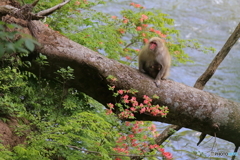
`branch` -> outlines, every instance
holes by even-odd
[[[240,36],[240,22],[237,27],[235,29],[231,36],[230,36],[226,42],[223,47],[215,57],[211,63],[210,64],[206,71],[204,72],[202,76],[200,76],[194,86],[196,88],[203,89],[203,88],[207,82],[212,76],[215,72],[217,68],[223,60],[227,55],[231,49],[234,44],[236,43]]]
[[[220,64],[224,59],[231,49],[234,44],[236,43],[240,36],[240,22],[237,27],[236,27],[234,31],[228,39],[223,47],[210,64],[206,71],[199,77],[194,86],[194,87],[202,90],[207,82],[212,76],[215,72]],[[167,133],[170,129],[171,128],[175,129],[177,131],[181,129],[182,127],[174,125],[170,125],[161,133],[159,137],[157,137],[155,141],[156,141],[158,145],[160,145],[167,139],[172,135],[172,132]],[[205,132],[200,135],[200,139],[198,143],[196,144],[198,145],[203,141],[206,136]]]
[[[46,16],[47,16],[51,14],[62,7],[66,4],[72,0],[67,0],[51,8],[47,9],[43,11],[38,12],[37,14],[33,13],[27,13],[30,14],[26,17],[32,18],[28,20],[37,20],[42,19]],[[6,14],[15,15],[18,17],[24,17],[27,15],[19,15],[23,12],[21,12],[24,7],[20,9],[9,5],[1,5],[0,8],[0,15],[3,16],[8,15]],[[27,6],[31,6],[32,8],[38,4],[39,0],[37,0],[35,1],[31,4],[29,5],[24,5],[26,6],[25,9]]]
[[[29,28],[33,28],[35,37],[41,45],[41,47],[37,47],[36,53],[41,53],[47,56],[50,65],[39,69],[38,65],[34,63],[34,59],[29,59],[32,63],[32,70],[37,76],[40,69],[43,76],[48,79],[54,79],[56,75],[55,71],[60,68],[69,66],[74,69],[74,73],[75,79],[70,81],[67,85],[81,91],[92,97],[104,105],[108,103],[115,103],[116,99],[112,96],[112,92],[108,90],[108,85],[114,85],[116,89],[128,89],[133,88],[139,91],[136,98],[141,101],[144,94],[150,96],[157,94],[161,99],[154,100],[153,104],[168,106],[170,111],[166,118],[162,118],[161,116],[153,116],[146,114],[135,113],[136,120],[155,121],[173,124],[199,131],[212,135],[217,132],[217,137],[233,142],[236,144],[240,144],[240,139],[238,138],[240,129],[240,104],[223,98],[213,94],[169,80],[162,81],[160,88],[156,87],[152,79],[135,69],[103,56],[70,40],[47,27],[39,21],[32,21],[31,25],[36,26]],[[107,75],[112,75],[119,80],[115,82],[106,79]],[[29,57],[29,58],[37,56],[33,53]]]
[[[36,15],[40,17],[43,16],[47,16],[51,14],[59,9],[72,0],[67,0],[51,8],[38,12]]]
[[[36,6],[39,1],[40,0],[36,0],[31,4],[34,8]]]
[[[135,113],[136,120],[153,121],[168,123],[188,128],[206,133],[213,136],[217,131],[217,137],[221,138],[239,145],[240,143],[239,135],[240,129],[240,104],[223,98],[213,94],[179,83],[169,80],[163,80],[160,87],[158,89],[153,80],[149,77],[135,69],[103,56],[70,40],[47,27],[41,21],[31,21],[28,28],[27,28],[23,26],[23,30],[26,33],[33,33],[36,39],[42,46],[36,48],[35,52],[30,54],[27,60],[32,62],[32,67],[27,68],[39,76],[39,70],[41,74],[45,78],[54,80],[56,76],[56,71],[60,68],[65,68],[68,66],[74,69],[74,73],[75,79],[71,80],[67,85],[90,96],[104,105],[116,102],[116,98],[112,96],[112,92],[108,90],[108,85],[114,85],[116,90],[121,89],[129,89],[133,88],[139,91],[136,97],[138,101],[142,100],[143,95],[151,96],[155,94],[161,98],[152,101],[153,104],[158,104],[161,106],[168,106],[170,112],[169,113],[166,118],[159,116],[153,116],[146,113]],[[40,52],[48,57],[49,66],[41,67],[34,63],[36,57]],[[109,75],[112,75],[119,80],[115,82],[106,79]],[[30,32],[29,28],[33,30]]]
[[[240,36],[240,22],[237,27],[236,27],[234,31],[231,35],[226,42],[223,47],[210,64],[206,71],[199,77],[194,86],[196,88],[203,89],[208,80],[210,79],[217,69],[221,62],[222,62],[229,52],[234,44],[236,43]],[[206,136],[206,134],[205,133],[201,133],[199,141],[197,144],[198,145],[203,141]]]
[[[181,129],[183,127],[181,127],[177,125],[171,125],[169,126],[162,132],[161,133],[155,140],[155,142],[159,145],[160,145],[167,139],[176,132],[173,131],[177,131]]]
[[[3,16],[8,15],[6,14],[13,15],[17,15],[17,17],[21,17],[21,9],[13,7],[14,6],[6,5],[1,5],[0,8],[0,15]],[[29,14],[28,18],[29,17],[33,20],[37,20],[45,18],[43,16],[37,15],[33,13],[27,13]]]

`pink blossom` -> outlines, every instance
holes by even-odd
[[[122,95],[124,92],[123,90],[118,90],[118,93]]]

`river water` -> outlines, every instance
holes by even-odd
[[[186,64],[180,64],[171,68],[171,72],[170,79],[191,86],[193,86],[197,79],[206,69],[216,54],[222,47],[237,25],[240,21],[240,0],[204,0],[198,1],[194,0],[190,1],[186,0],[162,0],[158,1],[152,0],[139,0],[136,2],[146,7],[146,9],[151,9],[151,8],[160,10],[164,13],[169,14],[170,18],[175,19],[175,25],[176,29],[180,30],[182,39],[196,39],[205,46],[216,48],[216,53],[205,54],[192,49],[187,49],[185,50],[195,62]],[[198,132],[187,129],[182,129],[169,139],[171,140],[165,143],[165,149],[173,154],[174,159],[185,160],[189,160],[196,159],[200,160],[207,159],[230,159],[230,156],[224,155],[234,150],[234,145],[231,143],[220,139],[216,139],[210,136],[206,137],[200,146],[196,146],[200,133]],[[221,64],[214,75],[204,88],[204,90],[235,101],[240,102],[240,53],[240,41],[238,41]],[[112,2],[105,6],[101,6],[97,7],[98,10],[109,13],[112,15],[119,15],[119,11],[130,5],[130,1],[119,0],[116,2]],[[158,124],[160,130],[167,126],[164,124]],[[240,151],[238,151],[238,155],[236,159],[240,159]],[[220,152],[219,156],[213,155]],[[212,154],[212,158],[208,158]]]

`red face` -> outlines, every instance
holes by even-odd
[[[156,46],[157,48],[157,43],[156,43],[152,41],[152,42],[149,43],[149,49],[151,50],[155,50]]]

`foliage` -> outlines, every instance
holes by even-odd
[[[63,89],[65,93],[66,88],[62,88],[63,84],[52,81],[48,81],[43,79],[39,79],[35,76],[26,76],[19,70],[10,66],[5,66],[0,71],[0,78],[1,86],[0,90],[1,96],[0,106],[1,120],[5,121],[9,116],[14,117],[20,117],[28,121],[30,125],[20,123],[18,128],[15,128],[15,133],[24,136],[22,130],[29,130],[33,131],[28,136],[27,145],[19,145],[13,148],[12,152],[1,150],[1,157],[5,159],[54,159],[54,157],[64,157],[70,159],[78,159],[78,157],[85,157],[85,159],[97,159],[95,154],[86,154],[80,150],[85,150],[96,151],[100,154],[99,159],[110,159],[108,154],[115,141],[117,130],[112,128],[119,125],[117,121],[113,116],[109,117],[105,117],[105,112],[101,106],[85,95],[71,88],[63,95]],[[68,68],[69,69],[61,69],[58,73],[63,77],[65,82],[70,77],[71,79],[71,72],[64,78],[66,71],[72,70]],[[60,101],[58,95],[62,95]]]
[[[160,135],[156,132],[156,125],[150,122],[136,121],[132,124],[129,122],[125,122],[125,124],[128,129],[129,130],[119,134],[122,136],[119,137],[117,146],[113,149],[117,151],[117,152],[122,153],[126,155],[132,155],[148,157],[159,157],[163,156],[167,159],[172,159],[172,153],[167,152],[152,140]],[[115,90],[115,86],[109,86],[109,90],[113,91],[113,96],[116,97],[117,102],[115,104],[109,103],[107,105],[108,109],[107,110],[107,114],[112,114],[114,111],[120,119],[127,120],[135,119],[134,113],[138,113],[143,114],[143,113],[152,115],[157,116],[166,117],[168,111],[168,107],[164,106],[154,105],[151,103],[153,99],[145,95],[144,95],[141,102],[137,100],[135,96],[138,91],[134,89],[126,90]],[[106,78],[112,81],[117,81],[116,77],[110,75]],[[159,99],[158,95],[153,95],[153,98]]]
[[[85,159],[98,159],[110,159],[108,154],[113,144],[115,144],[116,130],[112,127],[118,128],[119,124],[114,116],[110,116],[106,117],[102,106],[83,94],[72,88],[67,88],[64,86],[67,81],[73,78],[73,70],[69,67],[59,69],[56,73],[60,76],[55,81],[48,81],[42,78],[40,75],[36,76],[32,73],[25,71],[21,71],[19,67],[26,67],[32,64],[26,61],[22,63],[21,58],[27,54],[10,54],[7,56],[2,57],[2,62],[0,72],[0,120],[4,122],[8,121],[9,117],[18,117],[24,120],[24,122],[19,122],[18,126],[15,130],[15,134],[19,136],[26,136],[25,131],[32,130],[27,136],[28,140],[26,141],[27,145],[17,145],[11,152],[1,145],[1,150],[0,157],[6,160],[15,159],[23,160],[28,159],[54,159],[58,158],[77,159],[80,157],[85,157]],[[46,57],[40,53],[36,60],[41,68],[48,64]],[[94,154],[86,154],[80,149],[98,151],[97,156]],[[24,45],[18,46],[13,44],[14,50],[21,48],[18,52],[22,52]],[[9,43],[15,43],[8,39],[2,43],[4,46]],[[5,36],[10,33],[2,31]],[[15,32],[16,35],[21,33]],[[8,24],[3,24],[8,26]]]
[[[29,36],[22,34],[17,31],[17,30],[21,27],[15,24],[7,24],[1,21],[0,22],[0,49],[1,47],[0,54],[0,58],[7,54],[18,53],[26,53],[29,51],[33,51],[34,47],[34,44],[39,44],[34,40],[29,37]],[[9,32],[6,32],[6,28],[7,28]],[[22,36],[22,38],[19,38],[19,36]]]
[[[70,67],[62,68],[54,72],[59,76],[54,80],[50,81],[43,78],[41,72],[37,75],[26,71],[22,71],[20,67],[28,67],[32,63],[25,61],[21,61],[22,56],[26,56],[28,52],[34,50],[35,41],[16,31],[6,32],[6,27],[10,29],[16,28],[16,25],[11,25],[0,22],[0,54],[2,61],[0,72],[0,120],[7,122],[9,117],[19,117],[29,123],[19,123],[18,128],[15,128],[15,133],[21,136],[25,136],[24,130],[32,131],[27,136],[26,144],[16,146],[10,151],[6,148],[0,145],[0,158],[8,160],[17,159],[21,160],[36,159],[75,159],[130,159],[129,153],[140,156],[147,151],[149,156],[148,159],[155,159],[154,155],[160,151],[160,157],[171,158],[170,153],[164,151],[162,147],[154,144],[153,138],[157,135],[156,128],[149,122],[124,122],[119,120],[115,115],[111,114],[106,115],[104,107],[89,97],[72,88],[68,88],[65,86],[68,81],[74,78],[73,71]],[[72,0],[72,1],[50,16],[45,21],[48,26],[73,40],[110,58],[118,60],[123,63],[130,64],[136,61],[136,56],[141,45],[147,42],[147,39],[153,36],[159,36],[165,39],[173,57],[177,61],[183,63],[190,61],[188,56],[183,50],[187,46],[205,50],[199,44],[191,40],[183,40],[179,39],[179,33],[174,27],[174,21],[164,14],[159,11],[149,11],[139,4],[132,3],[120,13],[121,15],[117,17],[94,10],[93,7],[97,5],[103,5],[105,1]],[[49,3],[49,0],[41,0],[33,10],[37,12],[51,7],[62,2],[62,0],[54,0]],[[126,91],[119,91],[113,96],[118,96],[124,94],[122,101],[126,103],[116,103],[124,111],[121,105],[134,112],[127,102],[131,100],[131,105],[136,104],[135,100],[126,96]],[[39,64],[40,69],[48,64],[46,56],[39,54],[35,61]],[[149,97],[144,97],[145,102],[144,105],[145,111],[137,107],[143,112],[148,111],[147,106],[150,101]],[[156,111],[165,110],[163,113],[167,113],[167,109],[164,107],[157,106]],[[23,3],[32,3],[32,0],[27,0]],[[137,150],[145,147],[149,150]],[[133,93],[136,91],[132,90],[129,92]],[[137,144],[140,148],[135,148]],[[21,34],[21,38],[17,37]],[[151,114],[153,110],[149,110]],[[152,98],[159,98],[155,96]],[[108,107],[113,106],[109,104]]]
[[[143,101],[141,102],[138,101],[135,96],[138,91],[134,90],[135,89],[132,89],[128,90],[118,90],[112,93],[114,97],[119,97],[120,101],[115,103],[116,104],[108,103],[107,105],[109,109],[108,110],[108,114],[114,113],[113,112],[113,110],[117,110],[120,112],[117,116],[121,119],[135,119],[134,114],[135,113],[141,113],[139,114],[146,113],[155,116],[159,116],[166,117],[166,116],[168,112],[168,107],[166,106],[161,106],[161,107],[157,104],[158,105],[154,105],[150,102],[152,102],[152,99],[158,99],[159,97],[155,95],[151,98],[146,95],[143,96]],[[109,86],[109,90],[115,91],[114,90],[115,86]],[[114,79],[116,78],[111,78]]]
[[[22,56],[26,56],[25,54],[11,55],[7,58],[5,56],[0,72],[0,80],[1,84],[0,91],[1,99],[0,103],[1,117],[2,121],[7,122],[9,117],[19,117],[25,121],[19,123],[17,128],[14,128],[15,134],[19,136],[27,136],[26,145],[20,144],[16,146],[10,151],[1,145],[1,150],[0,157],[6,160],[19,159],[19,160],[38,159],[79,159],[80,156],[83,159],[112,159],[120,155],[118,142],[124,134],[130,134],[130,123],[125,125],[113,115],[106,116],[105,111],[102,106],[90,98],[74,89],[65,87],[66,82],[74,78],[73,71],[70,67],[60,69],[56,72],[58,76],[55,81],[49,81],[42,78],[40,74],[37,76],[29,72],[20,70],[19,67],[28,66],[29,62],[23,62],[19,63]],[[40,67],[48,65],[46,57],[40,53],[36,60]],[[150,123],[145,123],[145,134],[151,134],[146,127]],[[144,136],[143,133],[134,136],[139,139]],[[144,139],[141,143],[145,143],[153,139],[149,139]],[[130,136],[129,142],[133,142],[133,137]],[[121,159],[130,159],[127,155]],[[26,130],[30,132],[26,134]],[[138,153],[136,151],[132,153]]]
[[[92,2],[84,0],[76,0],[63,7],[65,8],[58,12],[46,20],[50,27],[58,31],[73,40],[95,51],[108,57],[129,65],[136,61],[137,54],[142,45],[151,37],[158,36],[166,40],[168,48],[172,55],[174,64],[179,63],[177,62],[184,63],[191,61],[188,55],[184,52],[184,48],[189,47],[207,52],[214,50],[211,48],[202,47],[196,40],[184,40],[179,38],[179,31],[174,28],[174,20],[168,17],[168,15],[163,13],[159,10],[149,11],[139,4],[131,3],[121,12],[119,17],[105,13],[99,12],[93,9],[95,5],[104,4],[104,1],[94,1]]]

